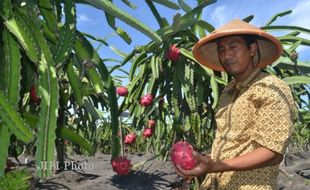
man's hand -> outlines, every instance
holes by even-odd
[[[196,167],[190,170],[183,170],[180,166],[176,166],[176,173],[181,176],[187,178],[193,176],[199,176],[208,173],[218,172],[235,171],[243,171],[260,168],[268,166],[272,166],[278,164],[282,161],[283,157],[280,153],[275,152],[265,147],[262,146],[257,148],[253,151],[237,157],[231,159],[225,160],[216,161],[211,160],[210,156],[208,155],[205,156],[193,151],[193,155],[196,159],[198,163]]]
[[[177,174],[185,178],[188,178],[192,176],[200,176],[206,173],[209,167],[209,165],[212,161],[209,155],[203,155],[195,151],[193,151],[193,155],[194,157],[197,161],[197,166],[190,170],[186,170],[182,169],[178,164],[175,168]]]

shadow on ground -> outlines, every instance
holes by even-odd
[[[167,174],[160,172],[151,173],[147,173],[143,171],[135,171],[137,172],[133,172],[126,176],[122,176],[114,175],[111,179],[111,185],[112,185],[120,189],[129,190],[134,190],[157,189],[163,189],[163,187],[167,187],[167,190],[170,183],[170,182],[164,178],[169,174]]]

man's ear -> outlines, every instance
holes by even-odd
[[[257,44],[258,43],[252,43],[251,45],[250,43],[250,48],[249,48],[251,56],[254,57],[255,56],[257,52],[257,47],[258,49]]]

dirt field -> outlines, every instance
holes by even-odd
[[[67,165],[64,171],[57,173],[44,182],[40,182],[34,177],[31,189],[38,189],[59,190],[63,189],[82,190],[117,190],[121,189],[128,190],[137,190],[170,189],[169,184],[178,181],[170,161],[165,162],[153,159],[139,166],[127,176],[117,176],[112,170],[110,162],[110,155],[102,154],[97,154],[93,157],[88,157],[79,155],[69,156],[66,161]],[[295,155],[288,155],[286,159],[287,165],[283,167],[284,171],[280,173],[278,180],[278,188],[281,190],[310,190],[310,152]],[[132,162],[135,165],[152,158],[152,154],[137,154],[135,155],[128,155],[128,157]],[[35,172],[33,158],[29,157],[21,157],[20,160],[23,165],[19,167],[25,167],[32,172]],[[28,164],[24,164],[26,160]],[[287,172],[286,175],[283,173]]]

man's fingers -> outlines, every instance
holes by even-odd
[[[179,166],[177,166],[177,169],[184,175],[182,177],[196,176],[197,174],[196,173],[195,168],[191,170],[185,170],[183,169]]]
[[[195,151],[192,152],[194,153],[192,153],[195,158],[199,161],[205,163],[203,164],[208,164],[210,161],[210,157],[209,156],[205,156]]]
[[[182,168],[179,165],[176,165],[176,167],[175,167],[175,171],[177,173],[177,175],[181,176],[181,177],[183,177],[184,179],[185,175],[182,173],[182,171],[181,172]],[[181,170],[180,169],[181,169]]]
[[[182,173],[183,176],[181,177],[191,176],[192,174],[190,171],[192,170],[185,170],[182,168],[180,167],[182,166],[177,165],[177,169],[178,169],[180,173]]]

